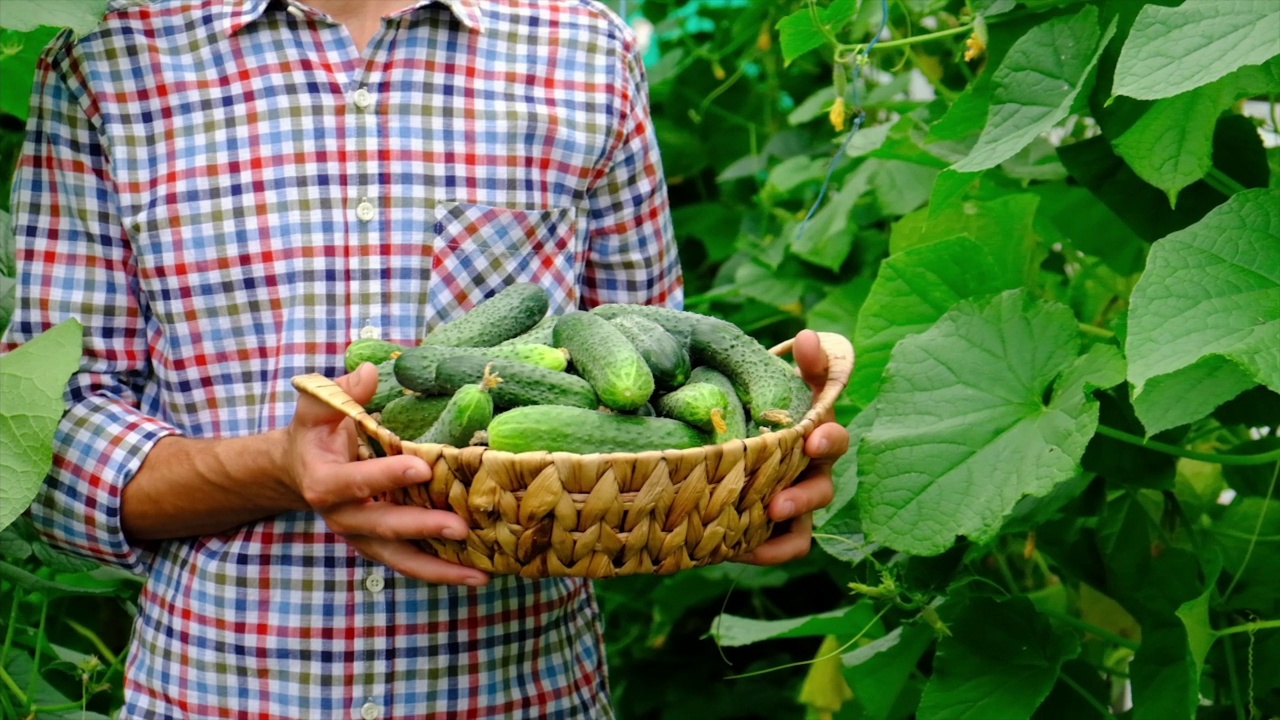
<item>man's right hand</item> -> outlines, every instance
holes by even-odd
[[[455,584],[485,585],[489,577],[483,572],[444,560],[420,549],[411,541],[432,536],[457,540],[465,538],[469,528],[462,518],[453,512],[400,505],[372,499],[387,491],[427,481],[431,476],[430,466],[422,459],[408,455],[356,460],[356,434],[353,420],[305,393],[298,402],[294,417],[286,431],[285,458],[286,477],[304,503],[317,512],[334,532],[340,535],[368,559],[382,563],[404,575],[431,582]],[[355,401],[364,404],[372,398],[377,386],[377,370],[372,364],[367,363],[336,381]]]

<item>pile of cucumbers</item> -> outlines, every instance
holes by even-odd
[[[695,313],[645,305],[610,304],[560,315],[549,315],[549,297],[537,283],[516,283],[481,302],[466,314],[433,330],[414,347],[371,338],[356,339],[346,348],[345,363],[349,372],[365,362],[375,363],[379,372],[378,391],[364,409],[378,415],[379,422],[402,439],[462,447],[482,444],[501,451],[630,452],[692,448],[778,430],[798,422],[811,407],[812,391],[790,363],[772,353],[732,323]]]

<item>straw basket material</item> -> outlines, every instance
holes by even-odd
[[[395,492],[389,499],[398,503],[457,512],[471,526],[469,538],[460,541],[431,538],[421,542],[424,549],[448,560],[496,574],[516,574],[533,578],[560,576],[603,578],[635,574],[663,574],[718,563],[753,550],[771,536],[773,525],[765,511],[775,493],[789,486],[808,464],[803,442],[834,404],[848,382],[855,360],[850,341],[833,333],[817,333],[828,359],[828,380],[804,418],[790,428],[742,440],[692,449],[583,455],[561,452],[510,453],[479,446],[464,448],[403,441],[379,423],[330,379],[315,373],[294,378],[294,386],[352,417],[364,439],[374,439],[387,454],[411,453],[429,462],[433,472],[430,481]],[[770,349],[777,355],[790,352],[792,340]]]

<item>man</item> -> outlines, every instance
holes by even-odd
[[[409,718],[610,716],[598,611],[588,581],[497,578],[427,555],[411,542],[419,537],[459,537],[467,528],[456,514],[371,501],[387,488],[428,480],[431,468],[412,456],[353,462],[351,428],[339,415],[292,391],[290,378],[308,371],[339,375],[344,346],[362,333],[408,343],[513,281],[532,280],[549,290],[555,312],[607,302],[681,303],[681,279],[641,63],[633,36],[615,16],[588,0],[515,2],[379,0],[120,0],[91,36],[55,40],[41,60],[13,206],[22,273],[10,347],[70,316],[85,324],[85,357],[68,390],[69,408],[55,440],[55,468],[31,514],[52,542],[147,576],[130,650],[123,717]],[[811,476],[773,501],[770,515],[791,527],[748,559],[769,565],[802,556],[810,545],[809,512],[831,500],[830,463],[848,447],[843,429],[829,422],[810,437]],[[799,338],[798,360],[813,383],[826,374],[813,334]],[[339,380],[356,399],[368,399],[377,383],[371,366]]]

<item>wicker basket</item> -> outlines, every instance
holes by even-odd
[[[516,574],[533,578],[560,576],[603,578],[635,574],[663,574],[718,563],[755,549],[770,536],[773,527],[764,510],[774,494],[790,485],[809,462],[803,451],[804,440],[830,410],[848,382],[855,359],[850,341],[833,333],[817,333],[828,358],[828,381],[805,417],[793,427],[742,440],[684,450],[580,455],[562,452],[511,453],[480,447],[461,448],[403,441],[381,425],[335,383],[321,374],[294,377],[294,386],[352,417],[363,439],[373,439],[389,454],[409,453],[425,459],[434,470],[431,481],[394,492],[389,499],[400,504],[452,510],[467,520],[472,532],[466,540],[425,539],[423,548],[447,560],[496,574]],[[790,352],[791,340],[770,349],[778,355]]]

